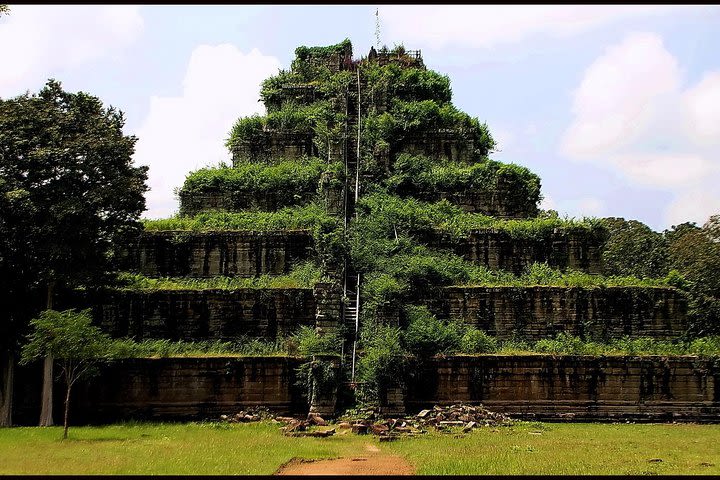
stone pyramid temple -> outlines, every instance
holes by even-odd
[[[246,351],[152,358],[132,358],[116,361],[78,391],[77,420],[212,418],[257,404],[280,412],[336,414],[360,401],[374,403],[384,414],[414,413],[433,404],[470,403],[524,418],[551,419],[710,419],[720,413],[720,379],[710,361],[689,356],[553,353],[550,343],[576,339],[600,343],[641,338],[674,339],[687,330],[687,301],[677,289],[645,281],[604,277],[602,249],[608,233],[599,220],[567,220],[537,208],[542,197],[540,179],[522,166],[491,160],[495,143],[487,126],[454,106],[448,77],[426,68],[420,51],[382,48],[356,59],[349,40],[328,47],[298,47],[291,68],[265,80],[260,91],[267,115],[239,118],[226,141],[233,163],[193,171],[178,190],[179,214],[171,219],[146,221],[145,230],[123,259],[124,285],[80,295],[74,302],[91,307],[95,323],[111,335],[136,339],[243,344]],[[40,395],[27,386],[28,398]]]

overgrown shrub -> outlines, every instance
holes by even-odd
[[[461,338],[459,352],[465,354],[494,353],[498,351],[499,346],[496,338],[488,335],[482,331],[472,327],[468,327]]]
[[[427,358],[442,353],[452,353],[460,351],[462,339],[466,329],[464,325],[453,321],[440,321],[423,306],[407,306],[405,310],[409,323],[404,335],[405,342],[409,351],[421,359]]]
[[[388,99],[396,98],[405,101],[415,101],[432,100],[440,104],[450,102],[452,94],[449,77],[430,70],[419,68],[405,67],[392,63],[386,65],[370,64],[366,65],[363,71],[367,78],[370,95],[379,94]]]
[[[471,165],[448,161],[438,162],[424,156],[403,153],[395,160],[393,174],[384,181],[389,191],[404,196],[413,196],[426,199],[437,199],[441,193],[485,192],[488,196],[502,194],[508,197],[503,201],[516,210],[532,215],[537,211],[537,204],[541,200],[540,189],[540,178],[526,168],[513,164],[505,164],[487,159]]]
[[[273,200],[273,205],[288,206],[310,202],[318,191],[320,179],[324,172],[330,172],[337,176],[342,174],[343,165],[339,163],[328,164],[323,160],[316,158],[307,158],[299,160],[286,160],[271,165],[250,163],[242,163],[234,167],[222,164],[217,167],[204,168],[189,174],[178,194],[181,201],[181,214],[198,210],[201,205],[199,197],[217,194],[228,196],[234,204],[248,208],[248,201],[252,202],[259,198],[270,196]]]
[[[358,392],[358,399],[365,402],[377,402],[379,389],[393,384],[402,385],[407,372],[408,362],[407,353],[402,343],[402,333],[399,328],[386,326],[375,323],[364,324],[361,334],[362,351],[357,366],[357,377],[362,386]]]
[[[169,277],[147,277],[140,274],[124,272],[117,275],[117,281],[119,289],[134,291],[181,290],[221,290],[254,289],[303,288],[312,288],[315,284],[326,280],[320,267],[312,261],[305,261],[293,266],[290,272],[285,275],[273,275],[265,274],[251,278],[218,276],[207,278]]]

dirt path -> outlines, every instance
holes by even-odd
[[[311,461],[300,459],[293,459],[278,470],[275,475],[410,475],[414,474],[414,470],[410,464],[400,456],[382,455],[378,447],[368,444],[366,447],[367,455],[348,457],[335,459]]]

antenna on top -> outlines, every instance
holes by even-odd
[[[380,25],[379,14],[379,10],[380,9],[376,8],[375,17],[376,15],[375,30],[376,46],[379,50],[380,46]]]

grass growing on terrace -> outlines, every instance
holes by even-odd
[[[271,474],[293,457],[312,459],[368,456],[367,444],[380,449],[377,455],[394,454],[406,458],[421,474],[720,474],[720,452],[716,447],[720,439],[720,425],[553,424],[523,423],[510,427],[480,429],[466,435],[431,433],[421,437],[380,444],[375,436],[337,435],[326,438],[299,438],[283,437],[276,424],[264,422],[254,424],[189,423],[185,424],[131,423],[97,427],[73,427],[68,441],[60,441],[61,427],[0,429],[0,474],[262,474]],[[363,462],[357,462],[360,474]]]
[[[204,357],[267,356],[288,356],[291,349],[296,354],[295,337],[288,337],[284,339],[268,340],[253,338],[245,338],[241,337],[232,342],[216,340],[198,341],[173,341],[165,339],[150,339],[137,342],[132,339],[116,339],[114,347],[116,351],[117,358],[151,358],[174,357]]]
[[[690,340],[664,340],[647,337],[633,338],[628,337],[602,342],[582,339],[569,334],[562,333],[551,339],[544,339],[533,342],[511,341],[500,342],[494,353],[512,355],[517,355],[543,353],[558,355],[627,356],[648,356],[652,355],[673,356],[691,355],[705,357],[720,357],[720,336],[712,336],[702,337]]]
[[[203,213],[193,216],[177,216],[164,219],[143,220],[145,231],[171,231],[175,230],[190,231],[243,230],[254,231],[311,229],[316,226],[321,225],[334,224],[336,220],[328,214],[322,206],[315,204],[309,204],[304,206],[288,207],[272,212],[253,211],[235,212],[211,212]]]
[[[276,276],[264,274],[254,278],[227,277],[221,276],[205,278],[168,277],[154,278],[132,273],[122,273],[118,275],[118,282],[121,290],[142,291],[171,290],[198,290],[217,289],[222,290],[255,289],[311,288],[317,283],[323,281],[322,270],[311,262],[304,262],[295,266],[289,274]]]

